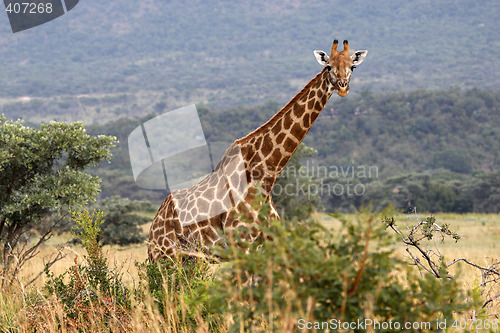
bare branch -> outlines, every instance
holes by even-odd
[[[65,258],[70,253],[64,253],[62,252],[62,248],[59,248],[58,251],[57,255],[47,263],[43,266],[45,267],[44,270],[40,271],[35,277],[26,284],[26,286],[28,286],[37,280],[45,271],[45,269],[49,269],[52,266],[57,262]]]
[[[490,303],[492,303],[495,299],[500,298],[500,294],[498,294],[494,296],[486,301],[481,307],[481,308],[485,308],[487,304],[488,305]]]
[[[500,277],[500,272],[497,271],[497,270],[490,268],[483,267],[472,262],[467,259],[463,258],[459,258],[452,261],[452,262],[447,265],[447,267],[449,267],[454,264],[460,261],[463,261],[472,266],[484,271],[487,271],[493,274],[499,275]]]

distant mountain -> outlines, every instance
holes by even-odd
[[[315,163],[330,174],[340,173],[340,178],[357,178],[363,182],[385,181],[389,178],[410,173],[423,173],[429,175],[445,171],[453,174],[445,181],[460,180],[500,171],[500,93],[475,89],[462,92],[454,89],[433,91],[413,91],[409,93],[382,93],[375,95],[366,89],[352,99],[339,99],[329,102],[304,140],[307,145],[316,149]],[[94,171],[103,179],[103,196],[118,194],[133,199],[148,199],[158,203],[166,197],[164,192],[141,190],[134,184],[127,146],[129,133],[141,123],[155,115],[150,115],[142,119],[121,118],[116,121],[87,127],[92,135],[103,134],[118,136],[119,144],[114,148],[111,163],[105,163]],[[276,103],[267,103],[259,106],[245,107],[235,107],[221,112],[202,107],[198,108],[203,129],[208,142],[231,142],[251,132],[264,123],[282,107]],[[355,174],[341,175],[345,171],[359,167],[376,170],[376,174],[371,177]]]
[[[189,2],[154,0],[130,0],[110,1],[82,0],[71,12],[44,25],[15,34],[11,32],[5,12],[0,16],[0,111],[11,117],[22,116],[29,120],[51,119],[56,116],[62,120],[75,115],[90,122],[123,114],[142,115],[155,109],[172,108],[192,103],[224,108],[237,105],[261,104],[270,99],[284,104],[320,69],[311,52],[315,49],[329,50],[333,38],[349,39],[353,49],[369,49],[368,57],[353,75],[351,90],[358,91],[368,88],[374,91],[386,91],[447,88],[451,86],[462,88],[500,88],[500,39],[498,18],[500,1],[447,0],[396,2],[387,0],[373,1],[322,1],[306,2],[295,0],[237,2],[211,0]]]

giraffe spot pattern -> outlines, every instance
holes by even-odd
[[[265,193],[270,193],[277,176],[315,120],[335,89],[330,81],[328,71],[322,70],[289,104],[277,113],[281,116],[273,122],[271,121],[246,137],[237,141],[228,149],[212,174],[199,183],[175,193],[181,199],[176,201],[169,195],[162,204],[151,227],[148,254],[151,262],[167,254],[172,254],[189,245],[189,241],[198,240],[210,245],[220,240],[216,230],[233,228],[240,224],[251,228],[251,240],[262,235],[251,225],[238,220],[239,213],[247,214],[251,221],[256,216],[252,209],[252,203],[257,192],[256,181],[262,180]],[[246,180],[249,187],[244,200],[236,204],[230,195],[232,188],[237,188],[242,180]],[[223,166],[231,164],[231,159],[239,154],[244,156],[244,170],[227,173]],[[209,216],[203,212],[221,211],[217,216]],[[182,225],[185,219],[193,220],[197,223]],[[278,215],[271,201],[271,210],[273,217]],[[201,216],[206,218],[196,220]]]

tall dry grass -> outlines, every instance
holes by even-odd
[[[62,246],[68,255],[50,269],[56,275],[61,274],[74,264],[75,260],[82,263],[85,252],[82,246],[67,246],[70,235],[59,235],[43,246],[37,258],[25,266],[18,283],[2,291],[0,297],[0,332],[7,332],[140,332],[193,332],[193,326],[187,325],[185,316],[193,310],[175,290],[170,289],[168,284],[163,285],[169,292],[163,303],[164,314],[160,313],[154,298],[145,290],[141,302],[133,298],[129,315],[121,317],[106,310],[102,307],[88,308],[91,314],[88,318],[88,325],[84,328],[73,327],[60,319],[64,317],[64,309],[62,304],[56,300],[47,299],[42,289],[48,279],[43,275],[32,285],[27,287],[23,284],[44,269],[44,260]],[[466,258],[483,266],[500,257],[498,247],[500,236],[500,215],[470,214],[463,215],[451,214],[437,214],[438,221],[448,223],[452,229],[464,237],[457,243],[447,241],[437,245],[448,262],[458,258]],[[145,244],[120,247],[116,246],[105,246],[103,250],[113,269],[122,271],[124,282],[132,289],[137,287],[140,275],[134,262],[143,262],[147,257]],[[481,279],[481,272],[472,266],[463,264],[452,268],[452,274],[460,272],[459,278],[465,291],[476,288]],[[282,327],[288,327],[290,332],[295,328],[296,318],[288,318],[286,313],[275,313],[271,304],[268,312],[274,316],[290,323],[283,323]],[[196,332],[210,332],[210,324],[199,313],[194,315]],[[228,312],[219,323],[218,332],[229,332],[233,316],[239,315]],[[327,227],[334,229],[339,226],[340,221],[319,213],[316,217]],[[500,305],[497,301],[494,307],[489,309],[490,313],[500,313]],[[406,257],[404,245],[396,250],[399,256]],[[410,224],[415,216],[403,217],[399,221],[407,219]],[[500,293],[499,289],[490,293]],[[143,230],[149,229],[147,224]],[[262,327],[262,331],[266,331],[266,327]],[[45,300],[37,303],[36,300]]]

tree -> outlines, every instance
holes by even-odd
[[[474,211],[479,212],[498,214],[500,211],[500,170],[492,173],[479,176],[477,182],[472,186],[473,202],[474,208],[473,206]]]
[[[25,126],[19,121],[6,121],[3,115],[0,120],[0,260],[2,267],[0,274],[4,277],[9,276],[11,283],[24,263],[38,254],[37,248],[51,237],[52,232],[62,220],[55,221],[45,225],[41,224],[51,213],[59,213],[94,201],[100,189],[98,177],[93,177],[83,172],[87,167],[98,164],[111,156],[110,149],[116,141],[116,137],[99,135],[95,137],[85,133],[84,125],[80,122],[71,124],[55,122],[43,125],[38,130]],[[38,233],[33,231],[33,227],[39,227]],[[54,262],[56,256],[49,264]]]
[[[118,196],[113,196],[100,201],[97,206],[106,213],[102,226],[101,241],[103,245],[112,244],[118,244],[123,245],[143,242],[145,239],[139,226],[151,221],[151,219],[141,215],[136,212],[149,211],[155,211],[154,205],[146,201],[133,201],[126,198],[122,198]]]
[[[303,160],[313,156],[316,152],[313,148],[309,147],[304,144],[300,145],[277,180],[272,191],[273,195],[273,200],[276,205],[277,210],[281,217],[290,220],[303,220],[310,217],[315,207],[320,202],[319,189],[322,184],[313,182],[313,178],[307,175],[308,171],[302,164]]]

